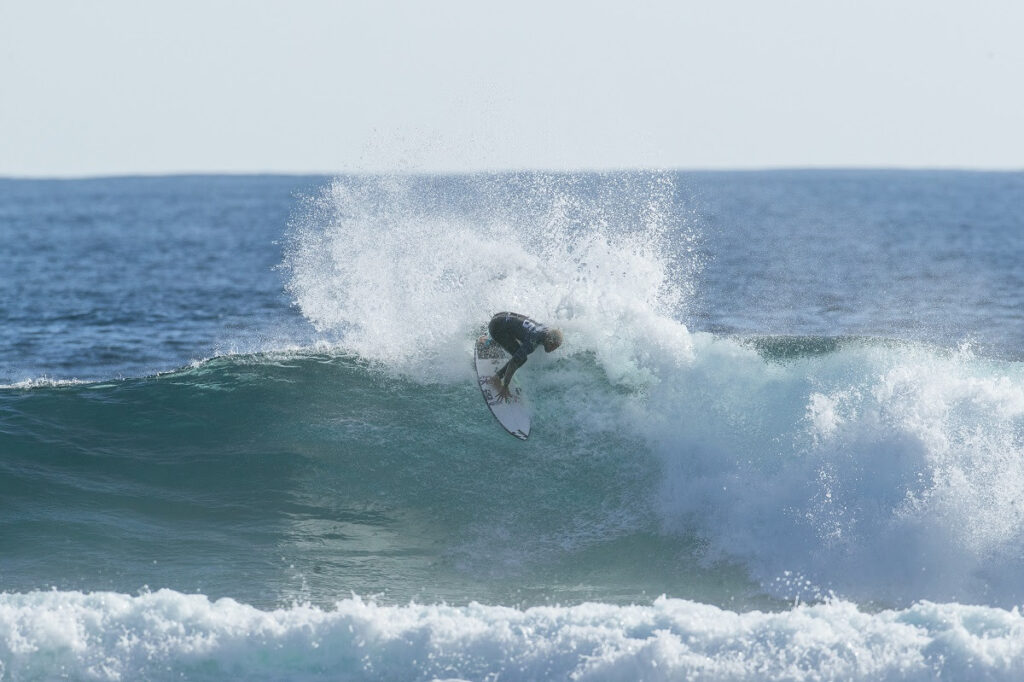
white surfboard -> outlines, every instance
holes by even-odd
[[[530,430],[530,412],[523,398],[521,390],[514,376],[510,385],[510,397],[504,400],[498,396],[496,373],[509,359],[509,355],[501,346],[485,335],[478,338],[475,348],[475,363],[479,384],[485,400],[492,413],[501,425],[512,435],[523,440],[528,438]]]

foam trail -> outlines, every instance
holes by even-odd
[[[466,606],[427,605],[381,606],[355,598],[340,601],[330,611],[301,605],[266,612],[234,601],[162,590],[133,596],[115,593],[39,592],[0,596],[0,674],[11,679],[167,680],[174,679],[320,679],[325,675],[346,679],[486,679],[671,680],[698,677],[710,680],[848,680],[1019,679],[1024,672],[1024,618],[1018,613],[983,607],[918,603],[907,609],[867,614],[848,602],[837,601],[775,613],[737,613],[687,601],[661,598],[646,606],[619,606],[591,603],[570,607],[514,608],[473,604]]]

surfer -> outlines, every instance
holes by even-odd
[[[495,382],[501,398],[509,398],[509,384],[515,371],[527,361],[527,356],[535,350],[538,345],[542,345],[548,354],[560,346],[563,338],[560,330],[546,326],[520,314],[502,311],[491,318],[488,328],[491,337],[513,357],[496,373]]]

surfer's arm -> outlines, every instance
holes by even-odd
[[[507,363],[499,370],[496,375],[498,379],[497,384],[500,397],[508,399],[509,395],[509,384],[515,372],[524,364],[528,358],[528,354],[533,351],[535,347],[532,343],[526,342],[521,342],[518,348]]]
[[[502,385],[507,389],[512,377],[516,370],[524,364],[525,358],[520,361],[518,353],[512,357],[497,373],[501,380]]]

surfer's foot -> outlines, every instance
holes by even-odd
[[[508,401],[511,397],[509,387],[505,386],[500,378],[496,377],[493,377],[491,382],[499,398]]]

